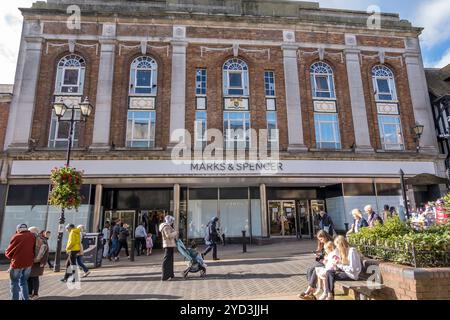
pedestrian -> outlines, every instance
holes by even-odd
[[[28,281],[28,286],[30,298],[32,300],[37,300],[39,297],[39,292],[40,282],[39,277],[44,274],[44,269],[48,259],[49,255],[49,248],[45,230],[40,232],[36,227],[29,228],[29,231],[36,234],[35,256],[34,261]]]
[[[110,230],[111,238],[111,246],[108,254],[108,258],[111,262],[112,258],[115,258],[115,254],[118,248],[118,238],[120,230],[120,225],[117,223],[121,221],[120,220],[116,221],[112,221],[111,226],[111,232]]]
[[[322,230],[326,232],[331,236],[335,235],[334,234],[334,226],[333,222],[331,218],[325,211],[322,211],[318,214],[320,215],[320,219],[319,226],[320,230]]]
[[[351,234],[360,232],[361,229],[369,226],[368,223],[364,217],[363,219],[363,216],[360,210],[359,209],[355,209],[353,210],[352,211],[352,215],[354,219],[354,221],[352,225],[350,230],[347,232],[347,236]]]
[[[139,256],[142,254],[144,254],[144,251],[146,247],[146,243],[147,233],[143,223],[141,222],[138,226],[135,231],[135,247],[137,251],[137,256]]]
[[[81,234],[80,229],[76,228],[73,224],[66,225],[66,231],[69,233],[68,240],[66,247],[66,251],[68,256],[66,263],[66,271],[63,279],[60,280],[65,283],[72,275],[72,282],[75,283],[76,281],[75,273],[77,272],[77,257],[81,249],[80,245],[81,241]]]
[[[151,255],[152,254],[153,242],[153,235],[150,233],[148,233],[146,240],[147,256]]]
[[[169,215],[165,217],[165,223],[160,224],[159,231],[161,232],[163,241],[163,246],[165,254],[164,256],[162,268],[162,281],[170,281],[175,277],[174,272],[174,249],[176,246],[176,241],[178,237],[178,233],[173,227],[174,221],[175,223],[175,218]]]
[[[123,247],[125,250],[125,252],[128,259],[130,258],[129,254],[128,245],[128,238],[129,236],[128,225],[121,222],[119,226],[118,233],[118,247],[114,257],[114,261],[118,261],[119,260],[119,256],[122,249]]]
[[[359,253],[356,248],[351,247],[347,241],[344,236],[339,236],[333,241],[338,251],[340,261],[337,265],[335,270],[330,270],[326,272],[325,281],[325,286],[326,296],[325,300],[334,300],[334,285],[336,280],[347,281],[355,281],[359,280],[359,276],[362,270],[361,257]]]
[[[21,224],[16,227],[16,233],[11,239],[8,247],[5,252],[5,257],[11,261],[9,269],[11,300],[19,300],[21,295],[22,300],[29,300],[29,294],[27,281],[30,275],[32,266],[33,264],[36,241],[36,237],[28,229],[27,224]]]
[[[383,224],[383,221],[381,217],[374,211],[372,206],[371,205],[367,205],[364,209],[368,217],[367,221],[370,228],[373,228],[376,224],[376,222]]]
[[[212,250],[213,252],[213,261],[220,260],[217,256],[217,242],[219,238],[218,232],[217,229],[217,223],[219,219],[218,217],[214,217],[208,223],[206,227],[207,228],[206,233],[205,240],[205,244],[208,246],[202,254],[202,256],[203,260],[205,256]]]
[[[51,231],[46,230],[43,234],[47,241],[47,244],[51,236]],[[50,254],[47,260],[48,265],[50,269],[54,269],[54,267],[52,263],[51,264]]]
[[[103,258],[107,258],[108,256],[110,245],[110,236],[111,238],[110,232],[111,234],[110,227],[111,227],[109,221],[106,221],[104,225],[104,227],[102,231],[102,235],[103,241],[102,239],[103,245]]]
[[[384,205],[384,209],[382,214],[382,218],[385,222],[386,221],[391,218],[392,218],[392,214],[390,210],[390,206],[388,205]]]
[[[90,273],[89,269],[87,267],[84,263],[83,257],[84,255],[84,249],[83,242],[85,235],[85,227],[84,225],[80,225],[76,227],[80,230],[80,252],[78,253],[76,261],[78,266],[81,267],[84,273],[82,277],[84,278],[88,276]]]
[[[301,293],[299,296],[300,298],[308,300],[311,299],[315,300],[314,292],[315,292],[317,288],[318,280],[316,272],[316,267],[324,267],[325,249],[324,247],[326,243],[334,240],[329,234],[322,230],[317,233],[316,239],[317,238],[319,244],[318,246],[318,250],[314,252],[315,256],[315,264],[308,269],[306,275],[307,281],[309,285],[305,292]]]

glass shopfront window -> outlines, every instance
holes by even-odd
[[[250,188],[251,213],[251,223],[252,237],[258,237],[262,236],[262,225],[261,206],[260,193],[259,188]]]
[[[221,188],[220,191],[219,210],[220,214],[220,225],[227,238],[228,237],[241,237],[244,229],[248,236],[250,228],[249,213],[248,188]]]

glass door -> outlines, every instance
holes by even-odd
[[[301,238],[305,237],[309,238],[313,237],[312,233],[311,214],[308,200],[299,200],[298,203],[299,228],[300,232],[299,233]]]
[[[296,212],[295,201],[268,201],[268,207],[270,219],[270,236],[297,236],[297,221]]]
[[[131,239],[134,238],[134,234],[136,227],[136,211],[108,211],[106,212],[105,213],[105,220],[109,220],[110,222],[115,221],[119,221],[128,226],[129,235],[128,242],[129,247],[131,248]]]
[[[312,219],[311,223],[312,229],[314,236],[320,229],[319,225],[320,219],[320,215],[318,214],[322,211],[325,211],[325,201],[321,200],[312,200],[311,203],[311,209]]]

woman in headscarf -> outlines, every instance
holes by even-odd
[[[202,257],[206,256],[212,249],[213,252],[213,260],[220,260],[217,256],[217,245],[216,243],[219,236],[217,230],[217,223],[219,219],[218,217],[215,217],[211,219],[211,220],[207,225],[207,227],[205,239],[205,243],[207,247],[204,252],[203,251]]]
[[[174,249],[176,246],[176,241],[178,237],[178,233],[173,227],[174,221],[175,223],[175,218],[171,216],[165,216],[165,222],[160,225],[159,231],[161,232],[163,241],[163,246],[165,254],[164,256],[162,268],[162,281],[170,281],[175,277],[174,272]]]

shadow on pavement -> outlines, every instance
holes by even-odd
[[[143,299],[146,300],[150,299],[171,300],[179,299],[183,298],[179,296],[168,295],[164,295],[142,294],[121,294],[119,295],[83,295],[72,297],[56,296],[52,296],[40,297],[38,301],[45,300],[139,300]]]

